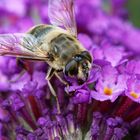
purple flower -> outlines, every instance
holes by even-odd
[[[123,47],[121,46],[112,46],[112,45],[108,43],[104,43],[102,48],[96,47],[95,50],[94,48],[92,52],[94,57],[96,58],[94,59],[104,59],[111,63],[113,65],[111,66],[116,66],[123,62],[123,61],[127,61],[126,60],[122,58],[126,55],[126,52],[125,52]]]
[[[41,88],[47,85],[47,82],[45,78],[46,77],[46,73],[37,71],[36,70],[33,74],[32,79],[34,80],[31,80],[38,83],[38,88]]]
[[[102,69],[101,76],[100,75],[99,79],[95,87],[95,91],[91,91],[91,96],[97,100],[103,101],[107,100],[111,100],[113,102],[117,99],[119,95],[121,95],[126,88],[126,83],[127,77],[126,79],[125,75],[118,75],[118,73],[115,68],[114,68],[110,66],[106,66]]]
[[[139,90],[140,84],[140,80],[135,77],[137,76],[134,76],[132,77],[127,80],[127,89],[125,93],[126,95],[127,96],[132,100],[136,102],[140,103],[140,88]]]
[[[116,66],[120,64],[121,63],[123,63],[121,62],[126,60],[122,58],[126,55],[126,52],[125,52],[123,47],[121,46],[112,46],[109,44],[105,44],[102,49],[103,49],[104,59],[105,57],[107,61],[111,62],[112,66]]]
[[[99,34],[97,35],[102,35],[105,31],[106,33],[106,29],[107,30],[109,25],[109,21],[108,18],[104,17],[103,15],[99,15],[99,17],[96,17],[98,18],[91,20],[93,21],[89,23],[88,28],[90,30],[94,33]]]
[[[77,0],[75,3],[75,8],[78,31],[78,38],[85,48],[89,51],[93,58],[92,66],[88,80],[80,86],[76,79],[68,77],[61,72],[57,73],[70,84],[68,88],[54,75],[50,81],[56,93],[57,98],[52,95],[47,82],[45,78],[47,74],[48,66],[47,62],[42,62],[25,60],[21,60],[17,62],[15,58],[7,57],[0,57],[0,139],[4,140],[13,139],[22,140],[26,139],[31,140],[60,140],[62,139],[67,140],[82,139],[86,140],[101,139],[108,140],[112,139],[116,140],[127,139],[128,136],[134,139],[139,139],[140,133],[139,125],[140,123],[140,89],[139,91],[140,83],[140,62],[139,51],[140,53],[139,41],[140,31],[134,27],[127,21],[127,14],[124,8],[125,0],[114,0],[110,1],[92,0],[87,1],[81,0]],[[1,15],[0,24],[1,26],[0,33],[26,32],[31,27],[37,24],[44,23],[49,23],[47,12],[48,7],[47,2],[38,0],[33,1],[33,2],[25,0],[17,1],[13,0],[0,1],[0,9]],[[105,8],[107,5],[108,9]]]
[[[80,34],[79,33],[78,38],[80,41],[84,46],[86,48],[89,50],[93,43],[90,37],[85,34]]]
[[[30,81],[30,75],[28,73],[24,73],[24,74],[20,76],[19,72],[18,74],[13,75],[13,76],[10,80],[11,82],[10,87],[11,85],[11,90],[19,90],[17,89],[21,90],[25,84],[29,81]]]
[[[140,31],[135,29],[133,26],[128,24],[128,25],[125,23],[126,24],[125,31],[126,32],[123,40],[124,45],[129,49],[133,51],[137,54],[138,53],[140,53],[139,45],[140,43],[140,36],[139,38]],[[133,39],[133,43],[132,41]]]
[[[17,1],[11,0],[7,0],[3,1],[3,0],[0,2],[0,8],[8,11],[9,12],[14,13],[20,16],[23,16],[24,15],[26,11],[25,8],[26,8],[25,5],[25,1],[23,0]],[[13,3],[14,1],[14,5]]]
[[[0,106],[0,121],[8,122],[9,119],[9,115],[7,111],[1,107],[1,104]]]
[[[5,75],[1,72],[0,73],[0,90],[3,91],[9,90],[10,86],[10,83],[7,82],[9,82],[7,76]]]
[[[116,15],[117,16],[121,17],[125,19],[128,18],[128,13],[126,9],[125,10],[125,5],[127,1],[128,0],[111,0],[112,8],[112,14]]]
[[[125,68],[127,73],[131,75],[135,74],[138,75],[140,74],[139,70],[140,68],[140,61],[138,60],[134,60],[136,59],[130,61],[126,64],[126,68]]]
[[[75,95],[72,100],[74,101],[72,102],[76,104],[83,103],[85,102],[85,103],[89,102],[90,98],[90,94],[89,91],[82,89],[80,89],[76,91],[75,94]]]

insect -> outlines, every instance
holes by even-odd
[[[74,10],[73,5],[74,7],[74,1],[72,0],[49,0],[48,5],[48,15],[50,19],[50,21],[52,25],[48,25],[44,24],[38,25],[32,28],[26,33],[5,34],[1,34],[0,37],[0,55],[4,55],[15,56],[15,57],[28,59],[35,60],[39,60],[47,62],[49,64],[50,68],[48,71],[46,78],[48,82],[49,87],[53,95],[57,98],[56,94],[50,82],[51,77],[55,74],[59,79],[61,81],[64,83],[67,83],[58,75],[58,71],[63,71],[65,75],[69,76],[70,77],[75,77],[78,81],[80,83],[84,83],[88,78],[89,72],[91,67],[92,59],[91,55],[90,54],[82,45],[78,40],[77,37],[77,31]]]

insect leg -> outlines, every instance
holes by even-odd
[[[14,83],[18,81],[25,73],[26,71],[23,69],[19,74],[14,80],[10,80],[9,82]]]
[[[61,82],[65,85],[66,85],[67,89],[69,88],[69,86],[68,82],[67,82],[59,76],[58,72],[56,70],[54,73],[55,75],[59,80]],[[68,89],[67,91],[66,89],[67,95],[68,93]]]
[[[54,73],[55,75],[59,80],[61,82],[65,85],[67,86],[69,84],[59,76],[58,72],[55,71]]]
[[[46,79],[50,90],[52,94],[56,99],[57,106],[58,114],[62,113],[61,112],[60,110],[60,106],[59,103],[58,98],[54,89],[51,83],[50,84],[50,80],[54,74],[55,70],[54,69],[50,67],[47,74]]]

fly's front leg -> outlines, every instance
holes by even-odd
[[[66,85],[67,90],[66,91],[68,95],[68,92],[69,86],[68,82],[67,82],[60,77],[57,71],[53,72],[55,73],[55,75],[59,80],[59,81],[65,85]]]
[[[26,71],[23,69],[15,79],[9,80],[9,82],[14,83],[18,81],[25,73]]]
[[[61,113],[60,108],[60,107],[59,103],[58,98],[54,89],[51,83],[50,84],[50,80],[53,76],[55,72],[55,70],[54,69],[50,67],[47,74],[46,79],[50,90],[52,94],[56,99],[57,106],[58,114],[60,114]]]

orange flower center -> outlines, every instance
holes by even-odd
[[[139,95],[135,92],[132,91],[130,94],[132,97],[136,99],[139,98]]]
[[[112,95],[112,91],[113,92],[111,88],[105,87],[104,90],[104,94],[108,95]]]

